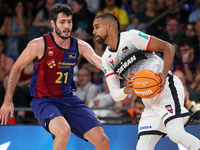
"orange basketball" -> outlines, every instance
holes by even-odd
[[[158,89],[159,89],[158,85],[161,81],[160,76],[157,75],[155,71],[147,69],[139,71],[134,77],[133,80],[133,87],[134,91],[139,97],[144,98],[151,98],[157,95],[158,93]]]

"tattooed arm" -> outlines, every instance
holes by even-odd
[[[87,43],[81,40],[78,40],[78,46],[80,55],[83,55],[88,61],[89,62],[93,65],[97,67],[98,68],[103,71],[102,64],[102,62],[101,57],[96,54],[91,46]]]

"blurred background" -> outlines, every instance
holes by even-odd
[[[93,29],[92,25],[94,17],[99,14],[105,12],[111,12],[119,19],[121,31],[128,31],[134,29],[139,30],[169,42],[176,48],[176,52],[171,70],[174,74],[180,78],[185,88],[185,107],[194,115],[188,128],[189,132],[196,133],[200,130],[200,62],[200,0],[0,0],[0,106],[2,105],[7,85],[8,77],[12,66],[26,46],[28,42],[35,38],[39,37],[48,32],[52,31],[49,19],[49,10],[57,3],[65,3],[70,5],[74,13],[72,35],[89,43],[98,55],[102,56],[106,46],[98,44],[94,39],[92,33]],[[126,130],[126,125],[129,125],[131,132],[133,129],[134,137],[129,138],[137,140],[137,125],[144,107],[140,97],[137,96],[134,92],[129,94],[123,101],[115,102],[112,98],[109,90],[105,81],[104,73],[100,70],[89,64],[85,58],[80,57],[77,65],[75,69],[74,79],[78,90],[74,94],[78,96],[85,101],[85,105],[89,106],[96,113],[106,130],[112,126],[117,130],[121,130],[119,137],[124,140],[123,134]],[[37,132],[42,129],[39,123],[35,118],[29,105],[32,99],[29,92],[30,82],[32,76],[33,66],[32,62],[22,70],[18,84],[13,97],[13,101],[15,106],[15,113],[14,118],[9,118],[9,123],[11,126],[5,127],[1,126],[0,131],[1,135],[0,140],[0,147],[8,137],[12,136],[16,139],[21,134],[21,138],[27,138],[28,135],[24,135],[24,131],[21,133],[23,127],[27,127],[26,132],[30,133],[36,128]],[[126,81],[121,80],[121,86],[126,85]],[[157,53],[158,56],[163,57],[162,53]],[[7,133],[5,128],[9,128],[9,134]],[[108,136],[114,132],[109,130]]]

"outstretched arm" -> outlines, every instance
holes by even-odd
[[[84,56],[88,61],[89,62],[98,68],[103,71],[102,64],[102,62],[101,57],[96,54],[91,46],[87,43],[81,40],[78,40],[78,46],[80,54]]]
[[[8,119],[9,112],[11,115],[12,118],[14,114],[14,108],[12,100],[15,88],[19,79],[21,71],[24,67],[34,59],[41,56],[41,53],[43,49],[42,50],[38,50],[42,47],[44,47],[44,43],[40,48],[38,48],[38,44],[41,43],[41,39],[39,40],[34,40],[30,42],[22,53],[17,60],[13,66],[10,73],[8,83],[4,100],[4,102],[1,108],[0,109],[0,117],[1,125],[5,124],[6,126]]]

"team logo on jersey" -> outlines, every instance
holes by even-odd
[[[139,33],[139,37],[140,36],[148,40],[149,39],[149,35],[146,34],[140,31]]]
[[[48,47],[48,49],[53,49],[55,47]]]
[[[113,66],[114,66],[114,60],[113,60],[111,55],[108,56],[109,63]]]
[[[171,104],[167,105],[164,107],[171,113],[173,113],[173,110]]]
[[[51,117],[55,114],[53,113],[49,116]]]
[[[49,56],[53,56],[53,51],[49,51],[48,54]]]
[[[114,62],[113,59],[108,61],[111,62],[109,63],[113,66],[114,66]]]
[[[76,53],[69,53],[68,58],[71,59],[76,59]]]
[[[48,68],[52,68],[56,66],[55,60],[53,59],[51,59],[51,60],[47,62],[47,65],[50,67]]]
[[[121,50],[125,53],[129,50],[127,46],[126,46]]]

